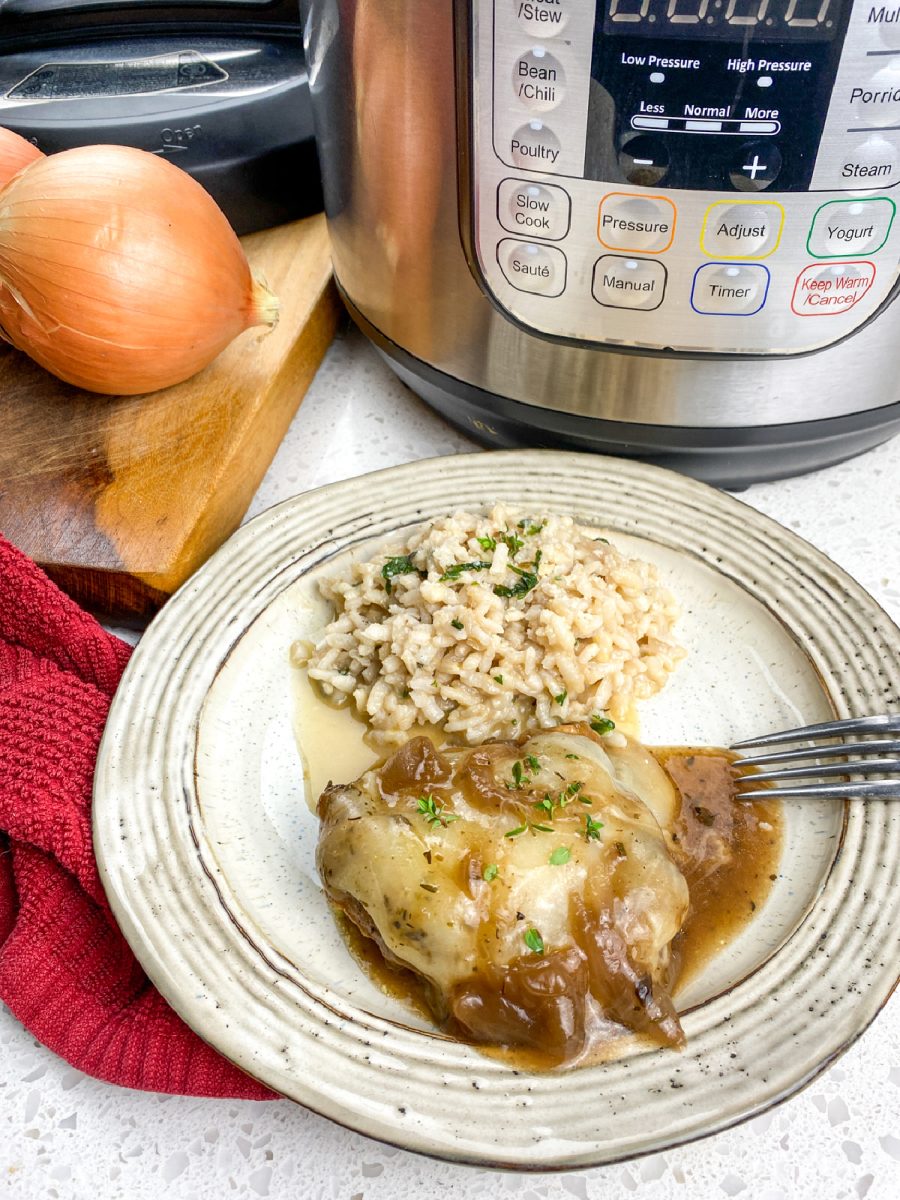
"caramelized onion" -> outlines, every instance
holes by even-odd
[[[0,128],[0,188],[10,181],[18,172],[38,159],[44,157],[43,153],[33,144],[11,130]]]
[[[209,194],[185,172],[155,155],[128,147],[93,146],[74,149],[34,161],[0,190],[0,331],[11,343],[64,381],[100,393],[127,395],[152,391],[184,381],[211,362],[236,336],[254,325],[275,325],[279,303],[261,281],[254,279],[237,236]]]

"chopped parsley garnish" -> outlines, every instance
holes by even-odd
[[[449,823],[461,819],[457,814],[446,812],[444,806],[437,804],[433,795],[420,796],[417,802],[417,812],[423,816],[432,828],[438,825],[446,827]]]
[[[551,854],[549,858],[549,864],[554,866],[567,864],[571,857],[571,852],[566,846],[559,846]]]
[[[455,628],[460,631],[464,630],[464,626],[462,622],[456,619],[451,620],[451,625]]]
[[[523,937],[526,945],[533,953],[542,954],[544,950],[544,942],[539,932],[532,927],[525,931]]]
[[[562,706],[565,702],[567,698],[567,691],[565,690],[560,693],[554,697],[554,701],[557,705]],[[578,756],[568,755],[565,757],[576,757]]]
[[[539,568],[542,557],[542,551],[540,548],[536,551],[533,562],[534,571],[536,574]]]
[[[391,579],[396,576],[415,573],[424,578],[426,573],[418,570],[412,562],[410,556],[390,557],[382,567],[381,574],[385,582],[385,587],[388,594],[392,591]]]
[[[528,823],[523,823],[522,825],[505,832],[504,837],[509,838],[515,837],[525,833],[528,828]]]
[[[535,823],[531,823],[529,827],[533,830],[546,833],[554,832],[554,830],[551,826]]]
[[[592,805],[593,801],[590,797],[582,795],[578,795],[578,801],[586,805]]]
[[[565,756],[567,759],[580,761],[580,756],[573,753],[567,753]]]
[[[494,681],[501,685],[503,684],[503,674],[498,674],[493,677]]]
[[[534,536],[544,528],[546,522],[538,524],[526,521],[527,520],[519,520],[517,527],[524,531],[525,536]]]
[[[603,827],[603,823],[595,819],[589,814],[585,814],[585,819],[586,823],[585,830],[585,839],[588,841],[593,840],[599,840],[600,836],[600,832]]]
[[[493,588],[494,594],[501,598],[520,598],[525,596],[538,585],[539,580],[537,575],[511,565],[511,569],[519,576],[519,580],[510,587],[503,585],[497,585]]]
[[[483,561],[474,561],[450,566],[440,578],[440,582],[455,581],[459,579],[461,574],[466,571],[479,571],[491,568],[491,563]]]
[[[607,734],[615,729],[615,722],[608,718],[595,715],[590,722],[590,728],[595,732],[601,735]]]
[[[512,765],[513,787],[516,789],[522,789],[524,782],[524,772],[522,762],[516,761]]]
[[[584,783],[581,781],[574,781],[568,785],[566,789],[566,795],[570,797],[577,795],[584,787]]]
[[[496,540],[490,536],[486,536],[484,537],[478,537],[476,540],[483,551],[488,552],[493,552],[496,548]]]
[[[496,863],[486,865],[483,872],[483,879],[487,882],[491,882],[498,876],[499,868]]]
[[[547,813],[552,818],[553,807],[553,802],[549,793],[545,793],[543,799],[535,803],[534,807]]]
[[[506,544],[511,557],[514,557],[525,543],[513,533],[506,532],[498,536],[499,540]]]
[[[540,763],[536,756],[530,755],[526,757],[525,762],[528,769],[532,774],[537,773],[540,769]]]

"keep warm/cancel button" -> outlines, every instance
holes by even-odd
[[[791,306],[794,313],[800,316],[812,316],[835,315],[848,310],[855,306],[871,287],[875,277],[876,269],[873,263],[866,261],[833,263],[826,265],[814,264],[802,270],[796,281]]]

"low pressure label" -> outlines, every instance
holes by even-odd
[[[60,61],[44,63],[14,86],[5,97],[10,100],[29,101],[45,101],[154,94],[211,85],[227,80],[229,75],[216,63],[193,49],[143,58],[87,62]]]

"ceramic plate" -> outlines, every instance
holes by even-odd
[[[631,1046],[623,1058],[600,1066],[541,1074],[518,1071],[438,1034],[367,980],[345,949],[313,869],[317,829],[302,754],[315,735],[302,714],[302,673],[290,664],[293,641],[315,635],[328,615],[316,591],[316,579],[431,516],[506,500],[533,515],[556,511],[613,531],[616,543],[653,561],[685,608],[679,631],[690,653],[661,694],[641,709],[642,736],[648,743],[726,745],[738,738],[829,717],[876,713],[900,705],[900,632],[862,588],[803,540],[724,493],[655,467],[585,455],[530,451],[478,454],[421,462],[330,486],[283,503],[240,529],[165,607],[136,649],[112,706],[97,765],[94,804],[96,849],[114,914],[151,979],[188,1024],[240,1067],[286,1096],[364,1134],[419,1151],[464,1161],[525,1169],[591,1165],[660,1149],[728,1126],[790,1095],[834,1059],[872,1020],[895,984],[900,943],[900,896],[891,878],[900,857],[900,804],[797,802],[786,805],[784,855],[771,895],[746,930],[677,997],[689,1045],[684,1053]],[[352,779],[359,765],[335,750],[333,778]]]

